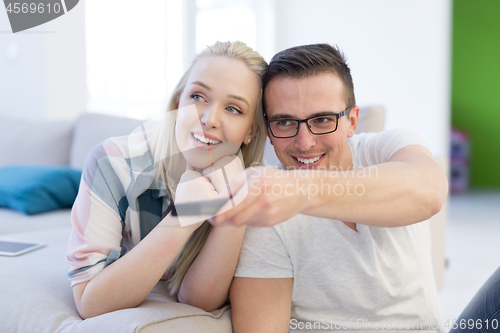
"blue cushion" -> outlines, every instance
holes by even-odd
[[[63,208],[71,207],[77,195],[81,176],[81,171],[75,170],[65,166],[56,166],[13,165],[9,166],[0,167],[0,207],[6,207],[31,215],[58,209]]]

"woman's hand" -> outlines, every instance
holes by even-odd
[[[190,202],[205,201],[213,200],[218,198],[218,193],[209,179],[205,177],[199,172],[195,171],[192,166],[188,165],[186,170],[181,177],[176,190],[175,199],[175,204]],[[197,224],[196,228],[205,220],[211,216],[206,217],[202,216],[187,216],[180,214],[179,219],[181,226],[192,225]]]
[[[202,171],[204,176],[210,180],[215,188],[219,193],[226,189],[229,183],[229,180],[244,171],[244,167],[242,161],[235,155],[231,155],[229,156],[225,156],[215,162],[213,165],[206,168]]]

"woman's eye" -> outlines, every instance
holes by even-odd
[[[195,94],[190,95],[190,97],[196,101],[204,101],[204,98],[200,95],[195,93]]]
[[[227,108],[228,111],[234,114],[242,114],[242,112],[238,109],[234,107],[231,106]]]

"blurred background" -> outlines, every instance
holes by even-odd
[[[233,0],[149,0],[140,2],[127,0],[81,0],[76,7],[57,19],[29,30],[12,34],[6,11],[0,10],[0,116],[33,121],[72,120],[86,112],[147,119],[165,110],[169,95],[196,52],[218,40],[241,40],[260,52],[268,62],[276,52],[295,45],[323,42],[337,45],[345,54],[352,71],[357,101],[360,106],[383,106],[385,110],[385,128],[407,128],[419,133],[426,141],[433,155],[450,175],[451,193],[447,207],[442,212],[444,222],[436,247],[441,247],[443,273],[438,279],[444,320],[456,318],[480,286],[500,264],[498,238],[500,231],[500,141],[497,134],[500,126],[500,2],[495,0]]]

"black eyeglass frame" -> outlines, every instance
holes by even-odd
[[[268,120],[267,125],[273,137],[281,139],[285,139],[290,138],[297,136],[300,128],[300,123],[306,123],[307,127],[311,133],[311,134],[316,135],[322,135],[331,133],[335,132],[338,128],[338,124],[339,118],[349,113],[350,107],[347,108],[347,109],[339,113],[332,113],[314,116],[301,120],[289,118],[285,118],[273,120]],[[324,117],[326,116],[336,116],[336,126],[334,130],[328,132],[322,133],[315,133],[312,131],[311,127],[308,123],[309,119]],[[286,137],[279,137],[274,134],[271,127],[271,122],[285,121],[283,120],[293,121],[297,121],[297,130],[295,135]],[[263,115],[267,118],[267,114]]]

